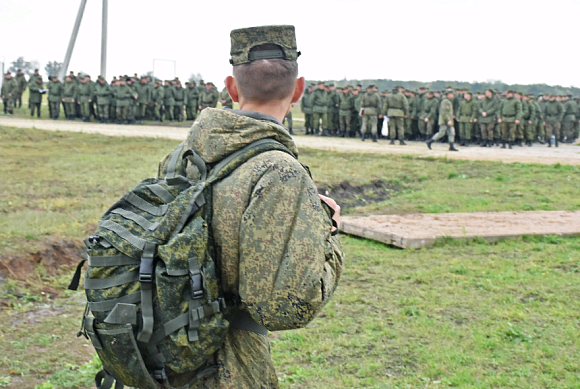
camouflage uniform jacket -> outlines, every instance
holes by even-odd
[[[49,94],[48,99],[49,102],[60,102],[62,98],[63,86],[63,85],[58,79],[56,82],[52,81],[49,82],[48,86],[48,90]]]
[[[456,112],[456,117],[459,122],[467,123],[477,118],[478,112],[478,106],[475,100],[471,99],[472,100],[463,99],[460,103],[457,111]]]
[[[304,114],[311,114],[313,113],[312,109],[311,98],[312,93],[307,90],[306,90],[303,95],[301,99],[301,109]]]
[[[366,92],[363,96],[361,101],[361,105],[364,110],[363,115],[368,116],[376,115],[380,115],[382,111],[382,102],[380,96],[376,92],[372,91],[373,92]]]
[[[345,95],[344,93],[340,95],[339,114],[343,116],[351,116],[352,113],[354,109],[354,98],[355,96],[349,93]]]
[[[515,97],[511,97],[502,101],[500,107],[499,111],[499,115],[503,123],[504,122],[509,123],[509,122],[513,123],[517,120],[522,120],[523,111],[521,102]]]
[[[310,100],[312,107],[313,113],[326,113],[327,100],[328,98],[326,91],[321,89],[315,89],[311,94]]]
[[[227,90],[228,89],[224,87],[220,94],[220,99],[221,101],[225,100],[225,103],[222,104],[222,106],[230,108],[233,108],[233,101]]]
[[[213,215],[211,227],[223,291],[237,294],[242,302],[240,308],[250,313],[253,319],[271,331],[305,327],[329,300],[335,289],[342,270],[344,256],[338,238],[331,236],[331,221],[327,206],[321,203],[316,186],[303,166],[294,157],[279,151],[269,151],[252,158],[213,187]],[[187,147],[194,149],[207,164],[214,164],[239,149],[259,139],[272,138],[282,143],[296,155],[298,151],[287,131],[275,118],[257,112],[207,108],[203,111],[193,125],[187,139]],[[245,330],[230,329],[225,341],[210,363],[218,365],[218,373],[191,386],[191,388],[226,388],[230,389],[259,388],[278,388],[277,376],[273,364],[268,337]],[[160,163],[159,176],[164,176],[169,155]]]
[[[495,119],[496,114],[498,110],[499,104],[498,100],[493,97],[489,99],[487,96],[480,100],[479,113],[479,117],[478,121],[481,123],[493,123]],[[485,117],[481,115],[483,112],[487,113]]]
[[[578,110],[578,106],[577,104],[574,100],[570,99],[563,104],[564,112],[563,122],[571,121],[575,122],[576,120],[576,115]]]
[[[18,75],[18,74],[14,77],[15,83],[16,81],[17,88],[16,92],[20,94],[23,93],[26,88],[28,84],[27,82],[24,74]],[[35,85],[31,82],[34,81],[34,80],[32,76],[30,84]]]
[[[198,104],[198,100],[199,96],[197,88],[195,86],[186,88],[185,95],[185,105],[189,107],[192,106],[196,108]]]
[[[437,98],[433,97],[430,98],[426,97],[422,105],[422,110],[418,119],[423,120],[427,117],[430,121],[434,121],[437,117],[437,113],[439,106],[439,101]]]
[[[453,106],[452,102],[448,99],[444,98],[441,102],[439,110],[439,120],[438,122],[439,126],[446,125],[447,125],[448,122],[453,120],[454,111],[453,110]],[[437,101],[437,99],[433,100]]]
[[[550,101],[546,104],[545,113],[544,111],[545,117],[545,121],[549,124],[553,124],[557,122],[561,122],[564,116],[564,109],[563,104],[555,100],[554,101]]]
[[[97,82],[95,88],[95,93],[98,105],[108,105],[111,103],[111,99],[113,92],[112,88],[109,84],[105,82],[101,83],[102,82]]]
[[[389,118],[394,117],[401,117],[408,116],[410,110],[408,101],[406,97],[401,93],[397,90],[387,96],[384,100],[383,111]]]

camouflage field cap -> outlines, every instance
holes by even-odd
[[[297,51],[295,31],[295,27],[290,25],[280,25],[276,26],[263,26],[232,30],[230,34],[231,41],[230,62],[233,66],[249,63],[256,60],[267,59],[282,59],[291,61],[295,61],[301,53]],[[278,49],[256,51],[252,51],[253,48],[266,44],[277,45]]]

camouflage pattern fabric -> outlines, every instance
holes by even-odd
[[[342,270],[344,256],[338,238],[331,236],[330,209],[319,200],[316,186],[302,165],[288,154],[278,151],[269,151],[254,157],[214,186],[212,230],[221,268],[223,290],[240,296],[243,309],[250,313],[253,319],[271,331],[303,327],[314,318],[333,294]],[[188,137],[187,144],[207,163],[212,164],[241,148],[259,139],[272,138],[282,143],[296,155],[298,151],[286,129],[271,116],[245,111],[220,110],[208,108],[201,112]],[[211,364],[218,365],[218,374],[190,387],[198,388],[278,388],[268,337],[247,331],[231,329]],[[163,176],[168,157],[161,162],[159,175]]]
[[[231,44],[231,58],[230,63],[235,66],[246,63],[250,63],[252,59],[250,54],[251,48],[266,44],[274,44],[280,47],[282,52],[282,57],[278,57],[276,53],[269,54],[263,53],[259,59],[274,58],[282,58],[288,60],[295,61],[300,54],[297,51],[294,26],[264,26],[234,30],[230,32]]]

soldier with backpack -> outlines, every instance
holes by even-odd
[[[84,282],[88,303],[81,333],[90,338],[103,364],[103,370],[95,377],[98,389],[121,388],[125,385],[141,388],[279,388],[271,355],[267,332],[304,327],[312,320],[333,295],[342,271],[344,255],[336,235],[341,208],[332,200],[319,195],[308,169],[297,160],[298,149],[281,121],[304,91],[304,78],[299,78],[294,26],[266,26],[231,31],[231,61],[234,75],[226,78],[227,91],[241,110],[206,108],[192,126],[187,139],[161,161],[157,177],[143,181],[108,210],[100,221],[95,234],[86,240],[89,265]],[[69,288],[74,289],[80,281],[80,265]]]

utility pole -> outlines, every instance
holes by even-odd
[[[101,70],[100,75],[106,79],[106,70],[107,48],[107,34],[108,12],[108,0],[103,0],[102,17],[102,31],[101,54]]]
[[[68,68],[76,40],[84,12],[87,0],[81,0],[81,2],[73,30],[69,44],[62,67],[60,71],[58,76],[59,80],[63,81]]]

